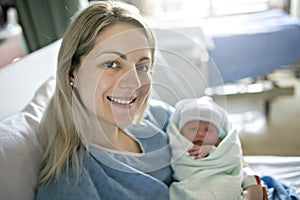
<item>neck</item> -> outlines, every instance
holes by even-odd
[[[103,123],[99,122],[98,129],[92,135],[90,143],[91,142],[92,143],[108,149],[118,151],[125,152],[140,153],[142,152],[140,147],[136,140],[135,140],[120,128],[118,126],[110,124],[111,123]]]

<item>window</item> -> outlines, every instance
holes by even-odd
[[[228,15],[246,13],[263,11],[275,7],[285,9],[289,6],[290,0],[124,0],[125,2],[133,4],[140,8],[141,11],[146,15],[155,16],[161,18],[169,18],[173,19],[182,16],[190,16],[194,15],[203,17],[224,15]]]

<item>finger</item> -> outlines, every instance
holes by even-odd
[[[200,147],[196,145],[194,146],[190,149],[189,148],[188,152],[199,151],[200,149]]]
[[[200,152],[198,151],[191,151],[193,152],[189,152],[190,157],[191,156],[195,156],[200,154]]]
[[[263,185],[262,187],[263,193],[263,200],[268,200],[268,196],[266,188],[267,187]]]

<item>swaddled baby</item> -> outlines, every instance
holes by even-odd
[[[170,119],[170,122],[167,128],[167,133],[169,136],[172,155],[172,167],[174,171],[173,179],[178,180],[170,186],[170,199],[203,199],[207,200],[216,199],[229,199],[231,200],[242,199],[242,160],[241,162],[242,154],[241,147],[238,135],[235,129],[231,124],[224,109],[214,102],[212,98],[208,97],[200,97],[202,98],[187,99],[179,101],[175,106],[175,110]]]
[[[227,118],[225,110],[218,105],[209,97],[203,97],[198,99],[192,100],[188,100],[180,101],[177,105],[177,109],[181,109],[181,117],[178,128],[182,135],[192,142],[195,146],[189,150],[190,156],[194,156],[195,159],[208,156],[210,152],[215,150],[215,147],[217,147],[225,136],[226,136],[227,132],[226,122]]]

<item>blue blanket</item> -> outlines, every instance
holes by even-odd
[[[267,187],[268,199],[271,200],[299,200],[300,198],[300,197],[297,196],[292,189],[288,187],[284,184],[274,179],[273,177],[269,176],[262,176],[261,178],[263,182]]]

